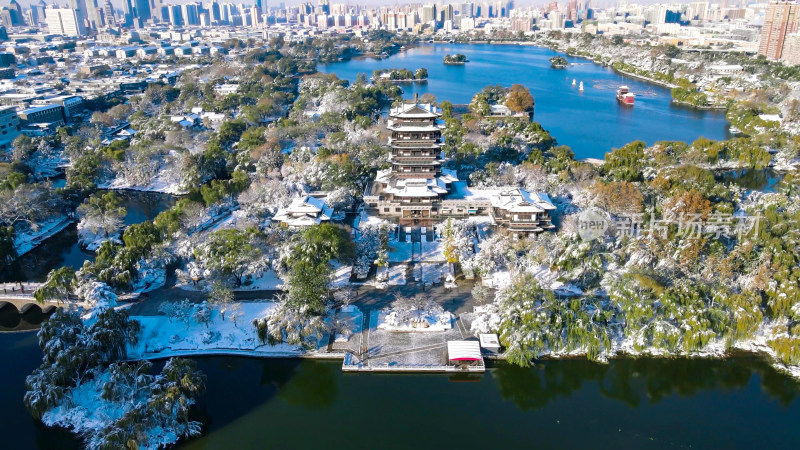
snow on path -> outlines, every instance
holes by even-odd
[[[252,278],[252,283],[235,288],[234,291],[263,290],[279,290],[283,288],[284,284],[283,280],[279,278],[276,272],[272,269],[268,269],[261,274],[260,276]]]

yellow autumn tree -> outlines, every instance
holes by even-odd
[[[510,89],[506,101],[506,106],[514,112],[519,113],[533,110],[534,104],[534,99],[529,90],[524,86],[520,84],[514,84]]]

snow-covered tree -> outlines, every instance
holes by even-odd
[[[66,302],[74,291],[75,274],[75,270],[67,266],[62,267],[50,271],[44,284],[33,295],[40,304],[46,300],[51,299],[56,299],[62,302]]]
[[[81,241],[86,245],[92,245],[93,249],[98,247],[100,242],[113,238],[117,240],[121,229],[123,225],[123,220],[127,211],[117,196],[114,192],[108,192],[101,195],[94,195],[90,197],[82,204],[78,207],[77,211],[81,218],[78,228],[81,236]],[[99,237],[99,242],[95,242]]]
[[[209,234],[205,242],[194,249],[194,255],[197,260],[220,277],[231,277],[237,286],[241,286],[246,276],[258,273],[263,270],[266,263],[262,257],[263,252],[260,243],[260,236],[257,230],[252,230],[243,231],[235,229],[222,229]]]
[[[196,305],[192,314],[192,318],[196,323],[205,325],[208,328],[211,322],[211,310],[205,302],[199,305]]]
[[[388,226],[384,224],[368,224],[361,226],[356,244],[356,258],[354,266],[354,271],[359,278],[365,278],[367,275],[373,263],[381,257],[382,253],[386,253],[388,245]]]
[[[219,311],[222,320],[224,321],[226,313],[233,303],[235,298],[234,292],[223,283],[218,280],[211,284],[211,288],[209,292],[209,303]]]
[[[259,337],[262,342],[272,345],[285,342],[292,345],[300,346],[307,349],[315,348],[317,341],[321,338],[322,334],[328,332],[329,328],[322,316],[309,313],[308,308],[298,309],[290,305],[286,301],[282,301],[264,318],[255,320],[253,324],[256,328]]]
[[[97,310],[101,310],[117,306],[117,296],[111,287],[102,282],[88,280],[78,284],[76,291],[77,296],[82,300]]]

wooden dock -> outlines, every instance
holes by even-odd
[[[368,359],[363,361],[353,354],[349,353],[344,356],[342,367],[343,372],[401,373],[485,373],[485,365],[482,359],[479,364],[471,366],[441,365],[414,365],[392,364],[370,364]]]

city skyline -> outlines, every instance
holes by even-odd
[[[386,7],[416,4],[459,4],[465,2],[456,0],[452,1],[409,1],[405,2],[388,0],[363,0],[359,1],[333,1],[332,4],[344,4],[352,6]],[[515,7],[544,7],[553,2],[544,0],[519,0],[514,2]],[[656,4],[690,4],[693,0],[664,1],[650,0],[625,2],[629,4],[649,5]],[[297,6],[308,3],[316,5],[317,1],[286,0],[278,2],[266,2],[269,8],[277,7],[282,2],[286,6]],[[593,3],[599,8],[608,8],[613,7],[619,3],[617,0],[598,0]],[[40,4],[40,0],[19,0],[18,3],[25,8]],[[173,0],[162,2],[164,4],[174,4],[197,3],[193,0]],[[116,9],[123,10],[125,0],[111,0],[112,4]],[[69,4],[72,0],[63,0],[61,1],[44,1],[48,5],[54,4],[61,6]],[[245,4],[254,4],[259,0],[246,0],[242,1],[232,1],[226,3]],[[768,1],[751,1],[746,3],[759,4],[771,3]],[[558,4],[568,4],[569,0],[561,0]],[[708,1],[709,4],[719,4],[723,2]],[[8,2],[3,2],[1,6],[8,6]],[[212,3],[209,1],[201,1],[200,3]],[[742,3],[738,1],[732,1],[728,3]]]

